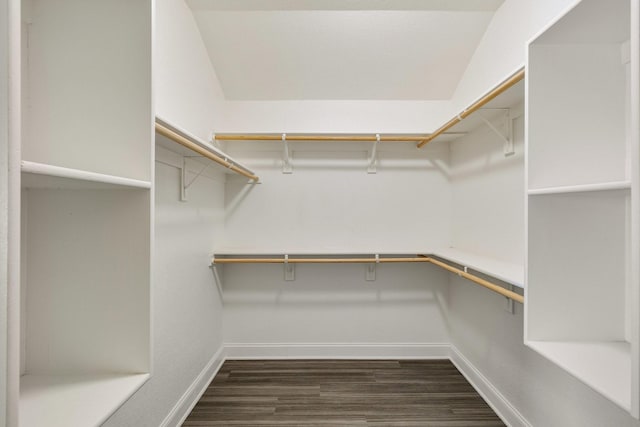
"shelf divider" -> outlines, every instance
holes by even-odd
[[[21,172],[48,177],[63,178],[81,181],[100,183],[118,186],[147,189],[151,189],[151,183],[147,181],[138,180],[122,177],[74,169],[22,160],[21,165]]]
[[[528,191],[528,195],[538,195],[557,194],[600,191],[621,190],[627,190],[631,188],[631,181],[613,181],[611,182],[587,184],[564,186],[529,189]]]

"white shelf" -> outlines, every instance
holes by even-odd
[[[150,374],[120,375],[112,374],[110,375],[27,375],[21,377],[20,390],[20,427],[37,427],[46,426],[77,427],[97,426],[101,424],[148,380]]]
[[[338,249],[334,250],[321,249],[315,250],[298,250],[294,251],[280,250],[270,250],[243,248],[223,248],[213,252],[215,256],[279,256],[288,255],[293,257],[298,256],[351,256],[356,255],[373,256],[377,255],[399,256],[433,255],[461,265],[511,284],[520,288],[524,288],[524,273],[523,266],[517,264],[509,263],[452,248],[446,248],[435,250],[422,250],[412,251],[408,250],[400,251],[396,250],[386,251],[362,251]]]
[[[150,182],[80,170],[27,161],[21,161],[22,181],[22,186],[28,188],[52,188],[75,189],[97,189],[134,188],[151,189],[151,183]]]
[[[528,195],[536,195],[559,194],[583,192],[605,191],[616,190],[626,190],[631,188],[631,181],[615,181],[611,182],[590,184],[564,186],[541,188],[528,190]]]
[[[156,116],[156,122],[166,127],[183,136],[201,148],[219,157],[228,161],[250,173],[255,174],[252,170],[242,164],[211,143],[204,141],[185,130],[160,117]],[[162,135],[156,134],[155,140],[156,145],[183,156],[201,160],[207,163],[214,163],[206,158]],[[220,170],[224,170],[228,174],[233,174],[236,172],[215,163]]]
[[[567,342],[529,341],[527,345],[559,366],[595,390],[626,410],[630,410],[631,402],[631,345],[626,342]]]
[[[524,267],[518,264],[510,263],[464,251],[453,248],[442,248],[431,253],[434,255],[454,263],[462,265],[479,272],[490,276],[524,289]]]

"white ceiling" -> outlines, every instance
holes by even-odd
[[[503,0],[208,0],[188,0],[192,9],[210,58],[228,100],[443,100],[451,97],[494,13]]]

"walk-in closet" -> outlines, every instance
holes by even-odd
[[[525,426],[640,427],[640,0],[109,0],[0,0],[0,369],[0,427],[308,425]]]

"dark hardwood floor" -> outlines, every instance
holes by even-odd
[[[278,425],[301,426],[439,426],[446,427],[505,426],[502,422],[459,372],[449,360],[415,361],[281,360],[277,361],[226,361],[182,426],[269,426]]]

